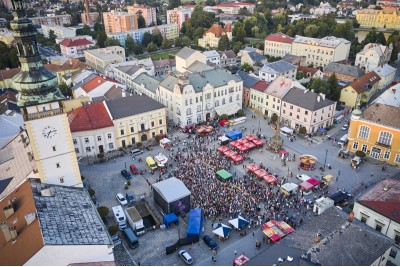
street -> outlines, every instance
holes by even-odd
[[[43,58],[53,57],[55,56],[59,56],[58,52],[52,50],[47,47],[43,46],[38,46],[38,49]]]

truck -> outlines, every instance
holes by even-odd
[[[226,138],[227,136],[230,140],[234,141],[238,139],[242,138],[242,132],[238,130],[234,130],[236,131],[233,131],[226,133]]]
[[[116,206],[112,207],[113,215],[119,229],[122,230],[126,228],[127,226],[126,222],[126,218],[123,210],[121,205]]]
[[[145,229],[142,217],[141,216],[137,210],[136,207],[132,206],[134,207],[126,208],[125,211],[126,217],[129,224],[133,230],[137,235],[141,235],[145,233],[146,230]]]
[[[338,142],[338,145],[342,147],[347,144],[348,140],[348,134],[346,134],[342,136]]]

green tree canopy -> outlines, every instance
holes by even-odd
[[[152,37],[153,42],[159,47],[161,46],[163,41],[163,37],[159,29],[155,29],[153,32]]]
[[[139,29],[144,28],[146,28],[146,22],[143,16],[142,15],[142,11],[140,10],[136,13],[137,15],[138,27]]]
[[[109,38],[107,37],[106,41],[104,43],[105,47],[115,46],[119,46],[121,45],[118,40],[117,40],[114,38]]]
[[[161,48],[163,49],[167,49],[171,47],[171,42],[166,38],[164,38],[162,42]]]
[[[241,70],[247,72],[254,71],[253,67],[248,64],[249,63],[243,63],[245,64],[241,65]]]
[[[231,43],[228,37],[226,36],[228,35],[223,35],[220,39],[218,43],[218,50],[223,51],[231,49]]]
[[[142,40],[142,45],[143,47],[147,47],[148,44],[152,42],[153,42],[153,35],[151,33],[147,32],[146,31],[143,35]]]
[[[125,42],[125,46],[126,54],[128,55],[132,53],[133,53],[133,51],[135,43],[133,39],[130,35],[127,35]]]
[[[157,51],[157,45],[152,42],[148,44],[147,49],[147,50],[149,53]]]
[[[106,31],[102,31],[98,33],[96,40],[97,40],[97,44],[100,48],[104,48],[105,46],[105,41],[107,40],[107,36],[105,32]]]
[[[336,76],[334,72],[328,79],[327,82],[329,86],[329,92],[326,97],[331,100],[334,101],[339,101],[340,97],[340,91],[338,81]]]

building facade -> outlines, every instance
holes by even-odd
[[[390,59],[393,46],[390,43],[390,46],[385,46],[375,43],[368,43],[363,49],[363,50],[356,54],[355,65],[360,68],[367,72],[371,71],[378,67],[388,63]]]
[[[103,20],[106,33],[115,33],[126,32],[131,30],[138,29],[137,20],[137,15],[124,12],[110,11],[112,12],[104,12],[103,15]]]
[[[203,37],[198,39],[198,45],[204,48],[210,47],[217,48],[218,46],[219,40],[220,40],[222,36],[227,36],[230,41],[232,41],[232,29],[231,24],[227,24],[224,29],[218,24],[214,24],[213,26],[204,33]]]
[[[89,19],[86,13],[82,13],[81,16],[81,20],[84,25],[91,25],[95,23],[95,22],[100,20],[100,16],[98,12],[90,12],[89,15]]]
[[[337,79],[340,81],[347,82],[352,82],[358,79],[363,75],[365,74],[365,71],[355,66],[333,62],[324,67],[323,74],[325,78],[329,78],[332,74],[335,74]]]
[[[265,92],[265,107],[263,113],[270,118],[274,114],[281,117],[282,105],[282,101],[283,97],[287,94],[290,89],[294,87],[294,81],[290,79],[281,76],[277,78],[273,82],[272,81]]]
[[[259,77],[267,82],[271,82],[275,79],[280,76],[291,79],[295,80],[296,78],[297,70],[297,66],[291,64],[283,60],[279,60],[271,63],[265,64],[259,71]]]
[[[361,28],[377,28],[396,29],[400,29],[400,12],[395,8],[383,8],[382,10],[368,9],[357,10],[356,15],[356,19],[359,24]]]
[[[89,49],[95,45],[92,41],[85,39],[72,39],[74,40],[68,39],[64,39],[60,44],[61,53],[65,56],[69,57],[80,58],[84,57],[84,51]]]
[[[53,31],[56,37],[59,38],[64,38],[75,37],[76,35],[76,29],[74,28],[69,28],[61,26],[53,25],[50,26],[46,25],[42,25],[43,35],[47,38],[49,38],[50,31]]]
[[[373,70],[381,79],[379,82],[378,86],[378,90],[380,90],[390,85],[391,85],[395,78],[396,72],[396,68],[393,67],[388,64],[384,64],[384,65],[378,67]]]
[[[135,5],[133,6],[129,6],[127,7],[128,13],[132,14],[136,14],[139,12],[141,12],[142,17],[144,18],[146,22],[146,26],[150,26],[151,24],[156,25],[157,25],[156,14],[156,8],[154,7],[150,7],[142,5]]]
[[[190,8],[186,8],[181,6],[181,7],[174,8],[173,10],[167,10],[167,24],[177,24],[178,26],[178,30],[179,32],[181,28],[183,23],[189,19],[191,17],[192,11]]]
[[[67,14],[63,15],[54,15],[50,16],[38,17],[30,18],[33,24],[38,25],[58,26],[70,25],[71,23],[71,15]]]
[[[223,67],[232,66],[236,64],[236,55],[233,50],[226,50],[228,51],[223,51],[219,52],[220,54],[220,65]]]
[[[268,35],[265,39],[264,51],[264,55],[267,55],[277,57],[283,57],[286,55],[291,53],[292,48],[292,44],[295,38],[293,38],[285,34],[278,32],[280,33],[276,33]]]
[[[255,10],[255,4],[251,3],[239,2],[235,2],[233,3],[222,3],[215,6],[216,9],[218,9],[222,10],[223,13],[230,14],[239,14],[240,9],[246,9],[251,13],[253,13]]]
[[[90,50],[85,50],[84,55],[86,63],[93,68],[102,73],[104,73],[106,68],[109,64],[113,64],[125,62],[125,48],[118,46],[110,46],[112,47],[94,49]]]
[[[400,112],[400,85],[397,84],[386,91],[380,96],[370,105],[365,109],[363,113],[357,109],[353,111],[350,124],[348,150],[352,152],[359,150],[365,152],[367,156],[378,160],[399,166],[400,164],[400,138],[400,124],[398,119]]]

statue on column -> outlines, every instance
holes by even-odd
[[[283,145],[283,141],[280,135],[280,118],[279,115],[276,123],[275,134],[275,135],[270,138],[270,142],[268,148],[272,151],[276,153],[277,153],[282,149]]]

